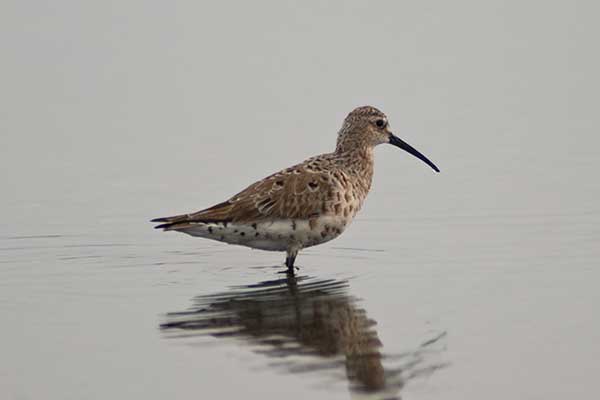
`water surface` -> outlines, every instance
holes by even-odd
[[[597,5],[581,1],[562,3],[453,2],[293,6],[284,4],[220,5],[120,2],[42,5],[8,1],[1,12],[3,67],[1,74],[0,163],[2,222],[0,226],[0,397],[4,399],[207,398],[319,399],[376,398],[431,399],[539,399],[598,398],[597,361],[600,357],[599,337],[600,179],[598,92]],[[339,239],[300,253],[296,278],[280,274],[285,255],[252,250],[151,229],[150,218],[201,209],[219,202],[267,174],[334,147],[336,131],[351,108],[370,103],[387,113],[393,131],[433,160],[443,171],[439,174],[392,146],[377,148],[373,189],[358,217]]]

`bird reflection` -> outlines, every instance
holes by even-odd
[[[198,335],[208,335],[221,338],[239,338],[253,345],[256,352],[276,360],[270,365],[294,373],[309,373],[331,371],[333,376],[341,376],[348,380],[352,394],[377,395],[376,397],[388,399],[395,398],[408,379],[430,373],[445,365],[426,363],[426,355],[437,350],[432,350],[444,335],[440,335],[426,342],[414,351],[393,356],[381,354],[382,344],[375,329],[375,322],[367,317],[365,310],[358,307],[357,299],[348,293],[349,283],[344,280],[319,280],[305,276],[296,276],[288,274],[285,278],[261,282],[252,285],[232,287],[229,291],[195,298],[191,310],[169,313],[160,328],[172,337],[186,337]]]

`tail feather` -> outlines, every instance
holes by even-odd
[[[231,204],[228,202],[223,202],[207,209],[190,214],[184,214],[173,216],[156,218],[151,220],[150,222],[161,223],[153,228],[158,229],[162,229],[165,231],[185,229],[200,223],[224,223],[225,225],[229,222],[231,222],[231,218],[228,214]]]
[[[190,218],[190,214],[184,214],[168,217],[164,217],[153,219],[149,222],[160,223],[153,228],[157,229],[163,229],[164,231],[177,229],[177,225],[181,225],[184,224],[189,223]]]

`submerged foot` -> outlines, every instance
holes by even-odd
[[[286,268],[287,266],[287,273],[293,275],[294,273],[294,263],[296,258],[297,252],[298,251],[294,252],[288,252],[286,257],[285,264]]]
[[[280,274],[282,274],[295,275],[295,271],[299,271],[301,269],[297,266],[289,266],[285,265],[287,269],[283,270],[277,272]]]

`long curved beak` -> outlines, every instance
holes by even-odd
[[[396,136],[390,133],[389,143],[402,149],[406,151],[424,162],[437,172],[440,172],[436,165],[432,163],[429,159],[422,154],[411,146]]]

